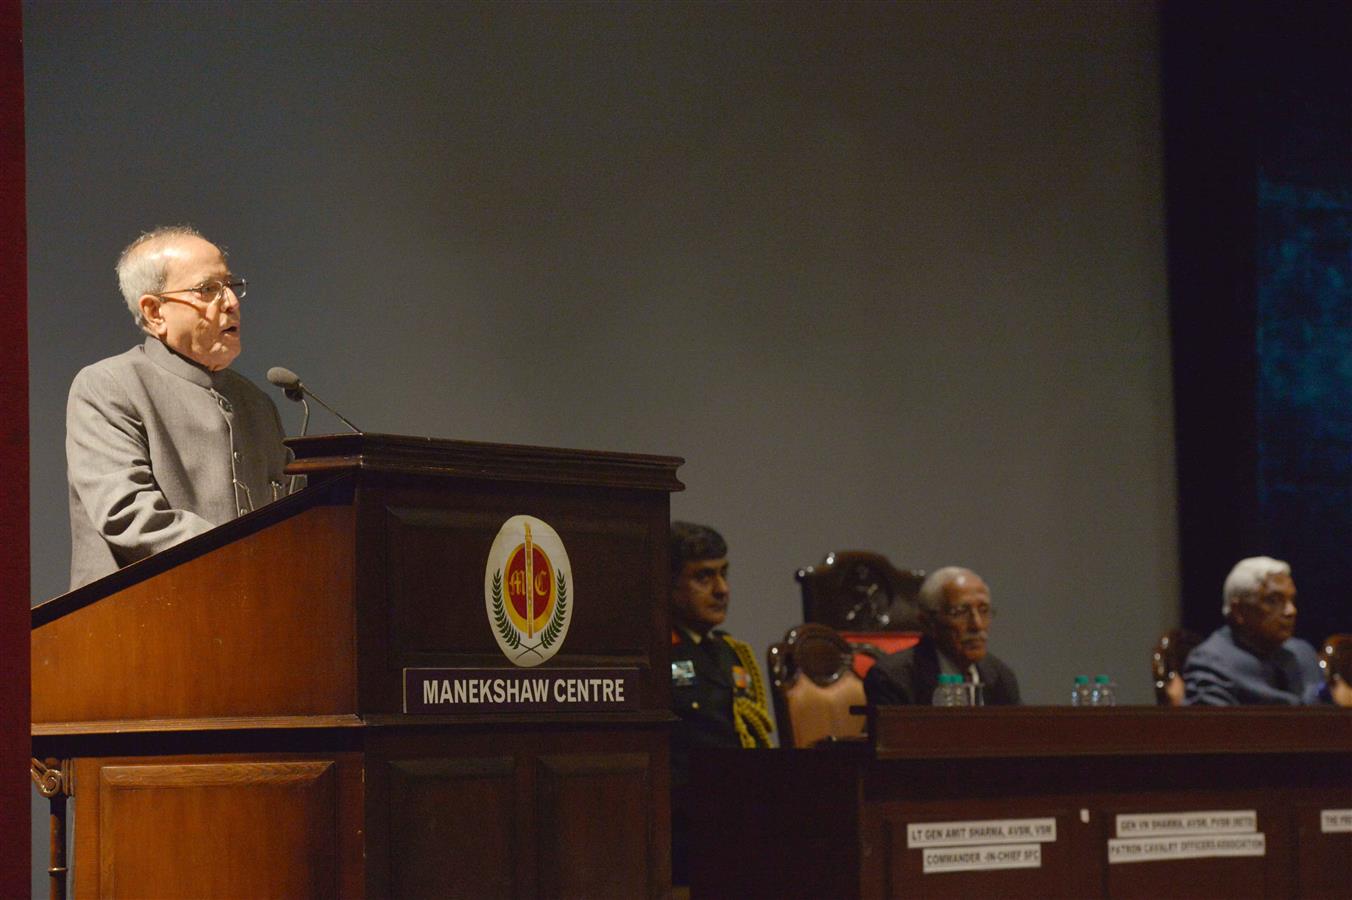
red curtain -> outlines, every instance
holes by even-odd
[[[19,0],[0,0],[0,834],[8,837],[0,842],[0,897],[24,897],[31,893],[30,841],[12,838],[30,833],[29,815],[31,786],[25,774],[30,753],[29,720],[29,627],[30,567],[29,560],[28,381],[24,124],[21,10]]]

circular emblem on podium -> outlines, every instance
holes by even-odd
[[[528,667],[539,665],[557,653],[566,638],[572,614],[572,573],[564,545],[555,530],[545,522],[532,516],[515,515],[502,525],[490,549],[485,570],[485,603],[490,626],[503,654],[517,666]]]

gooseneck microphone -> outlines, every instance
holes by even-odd
[[[305,409],[301,435],[305,436],[309,418],[309,407],[305,400],[307,395],[339,419],[355,433],[362,434],[361,430],[347,418],[325,402],[301,382],[295,373],[285,367],[273,367],[268,370],[266,377],[269,382],[283,389],[285,396],[291,400],[301,402]]]
[[[355,433],[361,434],[360,430],[349,420],[331,407],[306,387],[294,372],[284,367],[272,367],[266,374],[267,380],[275,386],[282,388],[287,399],[301,403],[304,411],[300,436],[305,437],[310,417],[310,410],[306,398],[307,394],[344,423]],[[288,493],[294,493],[299,476],[293,475],[290,480]]]

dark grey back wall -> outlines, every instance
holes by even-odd
[[[834,548],[874,548],[911,567],[966,563],[987,576],[1000,609],[993,647],[1018,670],[1030,702],[1060,702],[1075,672],[1112,672],[1126,701],[1149,702],[1147,651],[1177,615],[1177,540],[1164,260],[1156,8],[1139,3],[736,4],[40,4],[25,5],[32,378],[33,595],[39,599],[64,590],[68,560],[63,451],[64,392],[78,368],[139,340],[115,290],[112,265],[121,246],[150,225],[191,220],[230,250],[234,267],[251,279],[239,370],[258,381],[270,365],[287,364],[367,430],[673,454],[687,458],[673,513],[721,527],[733,547],[733,631],[763,650],[801,616],[792,572]]]
[[[230,250],[234,267],[250,279],[239,370],[258,381],[270,365],[286,364],[367,430],[682,455],[687,492],[674,498],[674,514],[718,525],[732,544],[734,591],[730,629],[763,650],[800,617],[793,571],[835,548],[874,548],[911,567],[967,563],[987,576],[1000,609],[992,644],[1019,671],[1029,701],[1059,703],[1073,673],[1104,670],[1121,679],[1126,700],[1149,702],[1146,657],[1156,635],[1177,618],[1175,498],[1163,240],[1156,17],[1153,4],[938,3],[885,5],[100,4],[39,2],[25,6],[31,300],[34,598],[64,590],[68,549],[62,445],[65,390],[78,368],[139,340],[115,290],[112,265],[121,246],[150,225],[190,220]]]

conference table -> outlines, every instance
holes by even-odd
[[[692,758],[692,779],[702,800],[692,826],[692,897],[704,897],[1301,897],[1352,897],[1352,711],[1333,708],[1256,708],[888,707],[868,709],[868,737],[804,750],[707,751]]]

